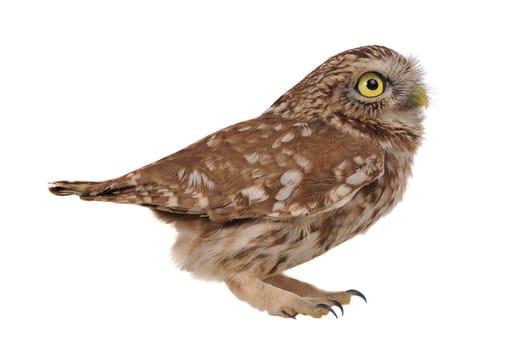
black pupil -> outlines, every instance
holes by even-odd
[[[378,89],[379,85],[377,80],[373,79],[369,79],[366,84],[366,87],[370,90],[374,91]]]

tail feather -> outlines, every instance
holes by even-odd
[[[102,182],[76,181],[58,181],[50,183],[49,191],[54,194],[60,196],[64,196],[75,195],[79,196],[84,199],[87,199],[87,197],[93,197],[99,195],[102,189]]]

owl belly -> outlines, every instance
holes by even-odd
[[[198,278],[222,281],[240,272],[249,272],[261,278],[277,273],[311,259],[315,256],[320,254],[318,243],[319,232],[311,230],[312,224],[308,222],[283,221],[251,220],[221,224],[214,224],[204,218],[195,218],[190,220],[186,218],[180,218],[175,224],[179,234],[172,250],[175,262],[182,269],[190,272]]]

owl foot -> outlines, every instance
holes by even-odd
[[[319,318],[330,313],[332,313],[337,319],[338,317],[337,313],[333,310],[332,306],[339,308],[343,316],[343,309],[342,305],[338,302],[334,300],[330,300],[307,298],[298,298],[301,300],[295,300],[295,306],[285,306],[281,308],[279,316],[296,319],[296,315],[300,314],[305,315],[311,316],[315,318]]]
[[[339,303],[343,305],[349,304],[350,300],[352,296],[357,296],[361,298],[367,303],[366,297],[359,291],[352,289],[340,292],[330,292],[322,290],[310,284],[295,279],[282,274],[278,274],[267,278],[263,281],[281,289],[286,290],[303,297],[322,297]]]
[[[245,301],[259,310],[266,311],[270,314],[287,318],[295,318],[299,314],[306,315],[318,318],[331,313],[337,318],[339,318],[333,308],[339,309],[342,315],[345,313],[342,305],[350,303],[351,296],[358,296],[366,300],[363,294],[355,290],[350,290],[342,292],[329,292],[321,290],[311,285],[283,275],[276,275],[268,278],[263,281],[250,274],[243,273],[235,276],[227,281],[226,284],[237,297]]]

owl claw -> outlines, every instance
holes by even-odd
[[[331,307],[325,304],[317,304],[315,307],[318,309],[324,309],[329,311],[330,312],[338,319],[338,317],[337,315]]]
[[[281,310],[282,315],[287,318],[291,318],[296,320],[296,315],[291,314],[284,310]]]
[[[367,300],[364,294],[359,291],[354,289],[349,289],[351,290],[347,290],[346,293],[352,296],[357,296],[363,299],[366,304],[367,302]]]
[[[327,301],[329,301],[329,303],[330,303],[334,306],[338,307],[339,308],[341,312],[341,316],[345,315],[344,314],[344,309],[341,303],[336,300],[332,299],[331,299]]]

